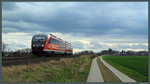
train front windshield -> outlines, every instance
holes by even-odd
[[[46,41],[46,37],[42,36],[35,36],[37,37],[33,37],[33,42],[45,42]]]

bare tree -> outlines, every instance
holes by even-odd
[[[5,44],[3,41],[2,43],[2,56],[4,56],[4,53],[8,47],[8,44]]]
[[[8,44],[5,44],[3,41],[2,44],[2,52],[5,52],[8,47]]]
[[[21,49],[20,52],[26,53],[30,53],[31,51],[31,49],[29,48],[23,48],[25,49]]]

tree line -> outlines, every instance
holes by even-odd
[[[148,56],[148,51],[130,51],[132,50],[126,51],[123,50],[121,51],[114,50],[110,48],[107,50],[103,50],[97,53],[95,53],[91,50],[87,50],[79,52],[76,53],[75,51],[74,55],[78,55],[91,54],[100,55],[104,55],[119,56],[131,56],[135,55]],[[18,49],[17,51],[9,51],[8,44],[7,44],[3,42],[2,43],[2,56],[9,56],[11,54],[15,56],[18,56],[23,55],[23,56],[27,55],[31,55],[32,53],[31,52],[31,48]]]

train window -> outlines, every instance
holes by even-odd
[[[71,45],[70,44],[66,44],[66,50],[71,50]]]
[[[55,45],[58,45],[59,42],[57,42],[59,41],[53,38],[49,38],[51,39],[47,42]]]
[[[61,50],[65,50],[65,42],[60,41],[60,46]]]
[[[66,44],[66,50],[70,50],[69,45],[70,44]]]
[[[60,48],[62,48],[62,42],[60,42]]]
[[[51,43],[52,39],[51,37],[48,42],[49,43]]]
[[[59,43],[59,42],[56,38],[55,40],[55,44],[58,45]]]

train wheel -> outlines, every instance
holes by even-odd
[[[37,57],[41,57],[43,55],[37,54]]]
[[[55,57],[55,53],[51,53],[52,58],[54,55]]]
[[[49,57],[49,55],[47,54],[44,56]]]

